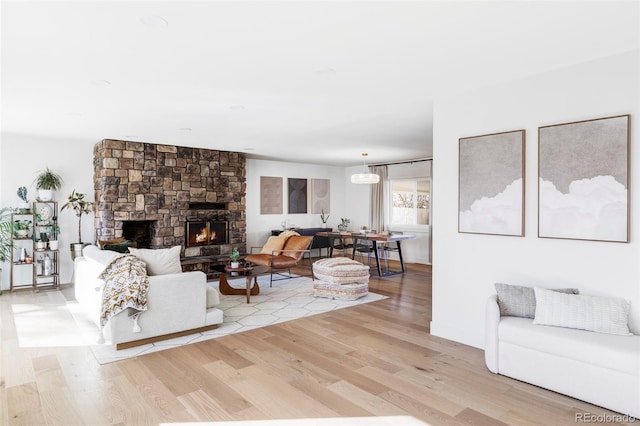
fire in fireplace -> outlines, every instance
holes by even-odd
[[[186,222],[186,246],[188,247],[204,245],[216,245],[227,244],[228,240],[228,222],[214,221],[193,221],[189,222]]]

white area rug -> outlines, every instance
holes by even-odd
[[[98,362],[104,364],[120,360],[253,329],[269,325],[384,299],[387,297],[371,292],[356,301],[345,301],[313,297],[313,283],[310,277],[301,277],[276,282],[269,288],[269,276],[258,277],[261,294],[251,297],[251,302],[247,305],[245,296],[229,296],[221,295],[221,304],[217,307],[224,311],[224,322],[215,329],[137,347],[116,351],[110,343],[98,344],[100,333],[98,328],[79,308],[77,303],[37,305],[12,304],[20,346],[24,347],[90,346]],[[244,286],[244,278],[238,281],[230,281],[230,285]],[[208,283],[217,289],[218,282],[212,282]]]

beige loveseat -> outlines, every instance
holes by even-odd
[[[212,287],[207,285],[206,275],[200,271],[170,273],[162,275],[154,275],[148,266],[149,288],[147,296],[147,309],[138,318],[139,332],[134,332],[133,322],[128,316],[128,312],[121,312],[110,319],[105,326],[103,334],[117,349],[121,349],[214,328],[223,321],[223,312],[215,307],[220,303],[219,293]],[[75,297],[83,309],[99,327],[100,319],[102,292],[104,281],[98,277],[109,263],[122,253],[101,249],[92,245],[84,248],[82,256],[74,259],[74,283]]]

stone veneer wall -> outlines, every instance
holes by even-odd
[[[165,248],[185,244],[185,224],[187,220],[215,220],[228,221],[229,233],[229,244],[213,246],[191,247],[182,252],[187,256],[222,254],[229,253],[234,246],[242,252],[246,249],[246,160],[242,153],[105,139],[94,146],[94,169],[96,210],[95,223],[97,240],[105,240],[122,237],[122,222],[130,220],[144,220],[157,221],[152,230],[152,248]],[[189,209],[189,203],[206,203],[225,203],[225,210]]]

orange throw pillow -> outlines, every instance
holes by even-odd
[[[275,250],[281,250],[286,242],[287,238],[288,237],[280,235],[278,236],[273,236],[269,237],[267,241],[263,247],[260,253],[269,254],[269,255]]]

